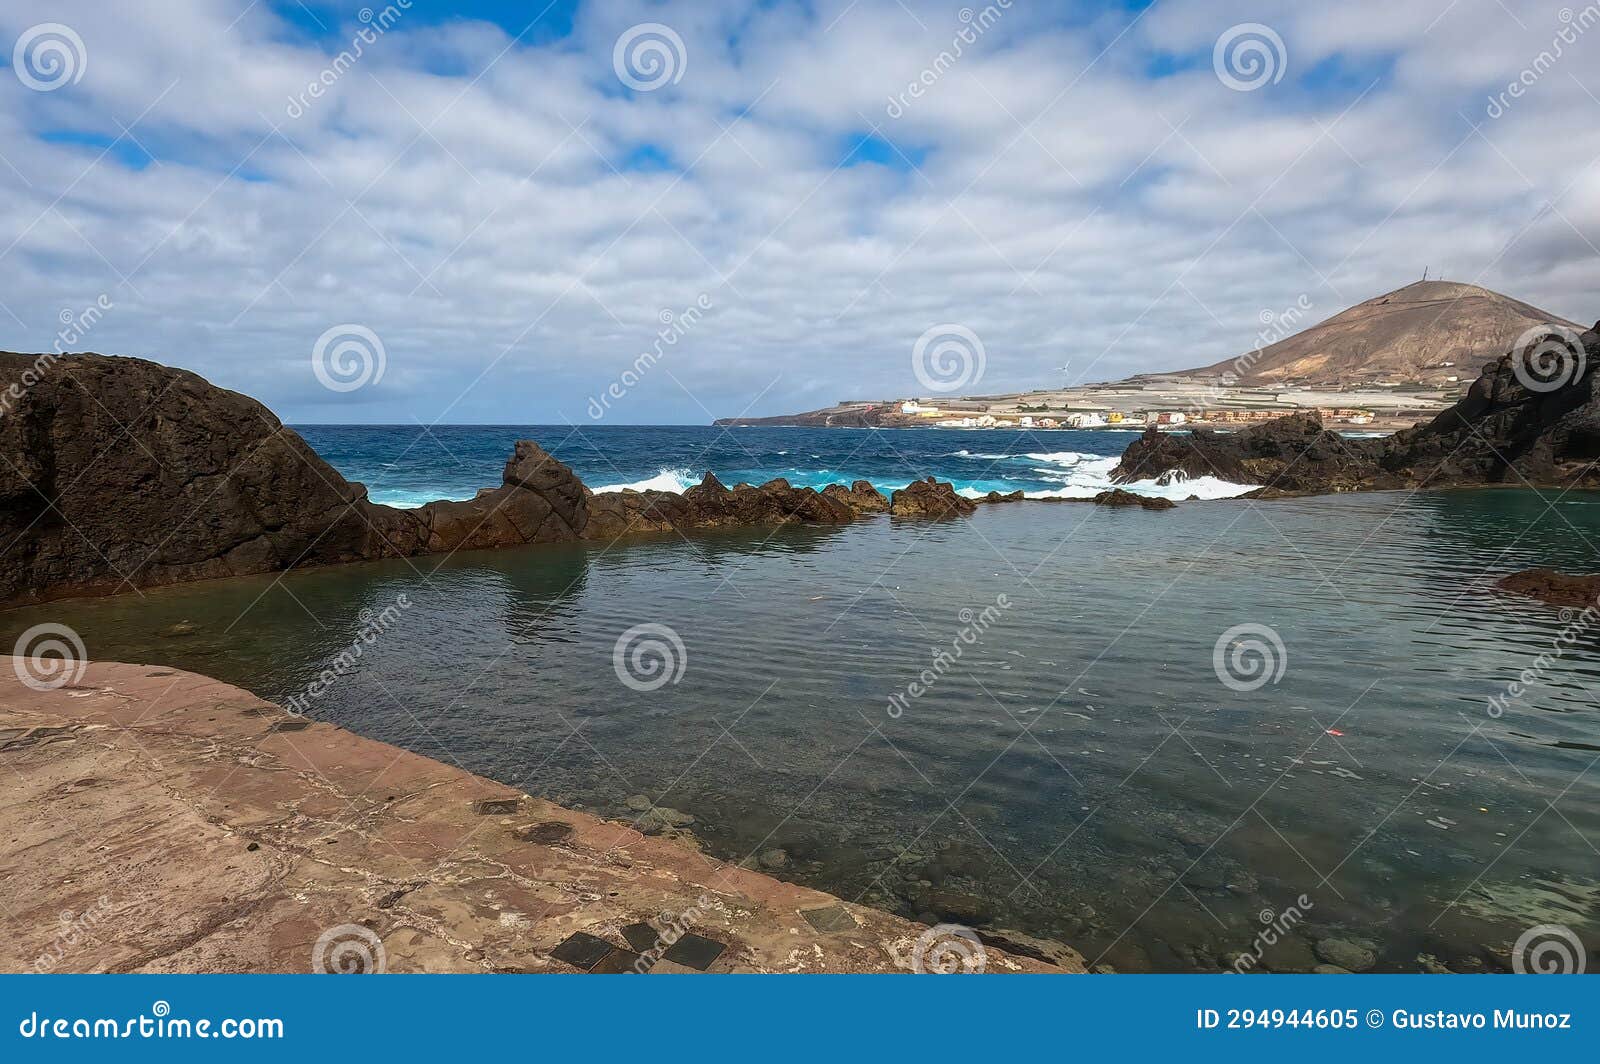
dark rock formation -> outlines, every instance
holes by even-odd
[[[1578,334],[1566,330],[1549,333],[1487,365],[1462,400],[1427,423],[1397,433],[1385,442],[1379,465],[1414,482],[1433,484],[1524,483],[1566,486],[1600,484],[1593,465],[1600,456],[1600,400],[1594,389],[1595,370],[1600,369],[1600,327]]]
[[[136,359],[83,355],[56,359],[0,353],[0,575],[0,602],[22,602],[71,594],[90,594],[372,556],[376,536],[363,517],[365,489],[346,482],[257,401],[212,386],[195,374]]]
[[[725,527],[768,526],[795,523],[842,524],[853,520],[857,511],[844,501],[811,488],[796,488],[779,478],[757,487],[741,483],[730,490],[708,472],[701,483],[679,494],[655,491],[628,491],[592,494],[588,498],[589,524],[583,529],[583,538],[609,540],[629,533]]]
[[[1379,486],[1372,444],[1383,441],[1349,440],[1324,429],[1316,413],[1300,413],[1258,424],[1237,433],[1219,433],[1205,428],[1186,433],[1164,433],[1152,427],[1129,446],[1111,477],[1116,484],[1156,478],[1164,483],[1208,475],[1233,483],[1270,485],[1282,492],[1330,492]]]
[[[839,484],[829,484],[821,491],[824,495],[842,502],[857,513],[883,513],[889,510],[889,500],[866,480],[855,480],[848,489]]]
[[[1116,508],[1136,506],[1151,510],[1175,509],[1176,503],[1164,497],[1138,495],[1119,488],[1111,490],[1099,493],[1093,499],[1094,504]]]
[[[1600,604],[1600,575],[1571,575],[1545,568],[1536,568],[1512,574],[1497,581],[1496,586],[1509,592],[1534,598],[1552,606],[1571,607],[1586,607]]]
[[[570,468],[530,441],[518,441],[498,485],[467,501],[438,501],[410,511],[372,504],[363,485],[347,482],[258,401],[212,386],[197,375],[143,360],[95,355],[33,356],[0,354],[0,603],[12,604],[347,561],[617,536],[635,532],[806,522],[838,525],[889,506],[867,482],[825,493],[776,481],[727,489],[712,476],[680,495],[663,492],[590,493]]]
[[[403,556],[578,539],[588,525],[588,493],[573,471],[531,441],[517,441],[499,488],[480,491],[474,499],[466,501],[437,501],[409,511],[363,502],[363,511],[378,538],[370,552],[375,555],[392,554]]]
[[[907,516],[940,518],[969,515],[976,510],[976,504],[971,500],[957,494],[950,482],[940,482],[929,476],[924,480],[913,482],[903,489],[893,492],[890,503],[890,513],[895,516]]]
[[[1524,345],[1487,365],[1462,400],[1430,421],[1379,440],[1349,440],[1324,429],[1314,413],[1294,414],[1226,435],[1207,430],[1165,434],[1150,429],[1127,449],[1112,478],[1120,483],[1149,478],[1212,475],[1234,482],[1263,485],[1257,496],[1418,487],[1442,487],[1505,483],[1563,487],[1600,485],[1600,398],[1595,394],[1593,368],[1600,359],[1600,331],[1575,332],[1553,326],[1549,334],[1520,337]]]
[[[1019,489],[1009,493],[1002,493],[996,490],[991,490],[979,501],[985,503],[995,503],[1024,501],[1026,497],[1024,491]]]

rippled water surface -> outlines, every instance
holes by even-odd
[[[1121,970],[1214,970],[1257,946],[1263,920],[1303,901],[1299,926],[1263,953],[1262,967],[1309,970],[1319,939],[1370,939],[1382,970],[1416,970],[1420,954],[1464,970],[1489,962],[1533,923],[1564,923],[1595,942],[1600,858],[1598,634],[1577,633],[1557,610],[1493,591],[1494,577],[1535,564],[1595,571],[1600,498],[1487,491],[1189,503],[1162,514],[1043,502],[984,507],[972,519],[927,524],[873,518],[840,529],[784,529],[464,555],[214,583],[0,614],[5,639],[44,618],[74,625],[96,658],[170,664],[214,675],[279,701],[298,695],[399,594],[412,604],[311,707],[310,714],[578,807],[622,817],[633,794],[694,815],[693,831],[710,851],[731,859],[783,849],[777,874],[916,917],[958,919],[1059,940]],[[682,678],[650,692],[620,683],[612,655],[620,635],[638,624],[668,625],[683,642]],[[1213,658],[1219,635],[1239,624],[1268,625],[1282,641],[1282,677],[1247,692],[1220,683]],[[940,648],[963,650],[917,698],[906,693]],[[1487,702],[1527,669],[1525,692],[1494,717]],[[988,624],[962,621],[1005,597]],[[194,635],[162,634],[186,620]]]

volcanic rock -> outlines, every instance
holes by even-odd
[[[1094,496],[1093,501],[1096,505],[1115,507],[1125,507],[1136,506],[1151,510],[1161,510],[1175,508],[1176,503],[1166,497],[1139,495],[1119,488],[1101,492]]]
[[[1130,445],[1110,477],[1116,484],[1167,477],[1170,484],[1174,471],[1186,477],[1211,476],[1237,484],[1263,484],[1285,492],[1330,492],[1375,486],[1380,474],[1373,457],[1375,440],[1348,440],[1324,428],[1316,412],[1294,414],[1249,427],[1237,433],[1222,433],[1198,428],[1189,433],[1164,433],[1152,427]]]
[[[863,480],[855,480],[847,490],[842,484],[830,484],[822,489],[822,494],[828,497],[844,503],[857,513],[883,513],[889,510],[889,501],[870,482]]]
[[[1515,573],[1498,580],[1495,586],[1509,592],[1534,598],[1552,606],[1571,607],[1584,607],[1600,603],[1600,575],[1571,575],[1545,568],[1536,568]]]
[[[1323,428],[1315,413],[1296,413],[1226,435],[1202,428],[1186,434],[1149,430],[1128,448],[1111,476],[1116,483],[1159,477],[1176,470],[1188,476],[1212,475],[1231,482],[1262,485],[1255,497],[1365,490],[1505,484],[1561,487],[1600,486],[1600,398],[1594,391],[1594,367],[1600,359],[1600,330],[1582,332],[1553,323],[1547,331],[1524,334],[1520,346],[1487,365],[1462,400],[1429,421],[1384,439],[1346,439]]]
[[[955,492],[951,483],[936,481],[932,476],[893,492],[890,503],[890,513],[895,516],[909,516],[939,518],[968,515],[976,511],[976,503]]]

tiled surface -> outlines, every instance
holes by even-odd
[[[725,944],[691,933],[686,933],[675,942],[663,955],[663,959],[684,965],[699,971],[705,971],[726,949]]]
[[[603,939],[581,932],[575,932],[550,952],[552,957],[588,972],[615,948]]]
[[[596,965],[589,970],[591,974],[628,974],[637,972],[637,965],[641,958],[640,954],[628,950],[615,948],[610,950]]]
[[[659,941],[659,932],[651,924],[640,922],[624,926],[621,930],[621,934],[632,948],[641,952],[646,952],[655,948]]]

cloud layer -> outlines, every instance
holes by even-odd
[[[353,10],[201,0],[142,5],[78,0],[11,0],[0,14],[5,50],[43,22],[69,27],[81,41],[80,68],[48,92],[8,75],[0,86],[0,348],[49,350],[64,320],[106,296],[113,305],[75,348],[151,356],[260,397],[290,421],[590,423],[591,401],[653,352],[606,420],[692,422],[918,392],[911,349],[929,327],[956,322],[983,340],[986,393],[1214,362],[1247,347],[1263,315],[1309,297],[1316,319],[1422,275],[1484,284],[1581,322],[1599,315],[1600,8],[1491,0],[1252,4],[1247,17],[1272,35],[1219,77],[1215,44],[1244,20],[1235,5],[1161,1],[1144,10],[1062,5],[607,3],[491,21],[452,16],[443,1]],[[324,386],[311,361],[320,336],[345,323],[369,328],[384,347],[382,378],[345,391]],[[618,77],[617,40],[650,22],[649,47]]]

